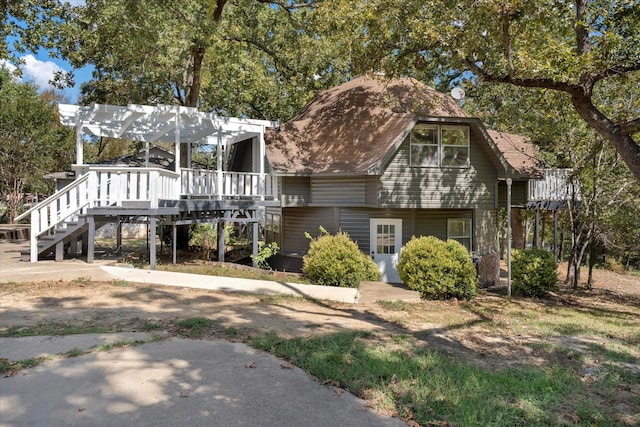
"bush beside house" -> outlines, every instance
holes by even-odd
[[[400,278],[409,288],[418,291],[423,299],[449,299],[454,298],[471,299],[477,294],[477,274],[472,260],[466,248],[456,241],[450,240],[445,242],[433,236],[413,237],[402,249],[397,266]]]
[[[546,295],[548,291],[558,291],[557,265],[551,252],[541,249],[533,248],[524,250],[514,250],[512,253],[512,269],[513,289],[514,295],[542,297]]]
[[[307,233],[307,237],[311,240],[307,254],[303,258],[303,273],[316,285],[357,288],[362,280],[380,280],[381,276],[375,264],[369,257],[362,253],[355,242],[351,240],[347,233],[342,232],[332,235],[322,228],[320,236],[313,238]]]

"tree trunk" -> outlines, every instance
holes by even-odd
[[[640,181],[640,147],[631,136],[631,132],[626,131],[622,126],[616,124],[599,111],[592,103],[590,95],[582,92],[572,92],[572,102],[577,112],[583,120],[592,127],[615,148],[618,153],[635,177]]]
[[[521,209],[517,208],[511,208],[512,210],[511,218],[512,238],[512,249],[525,249],[524,240],[524,236],[522,220]]]
[[[592,239],[589,246],[590,246],[588,257],[588,271],[587,288],[590,289],[593,287],[593,269],[595,264],[596,254],[595,239]]]

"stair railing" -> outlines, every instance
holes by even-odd
[[[70,184],[15,218],[16,223],[17,222],[30,216],[31,220],[30,239],[30,262],[37,262],[38,256],[38,238],[63,223],[69,218],[85,212],[95,198],[94,193],[97,188],[95,180],[95,174],[85,174]]]

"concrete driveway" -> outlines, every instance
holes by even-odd
[[[275,357],[239,343],[172,338],[108,351],[96,351],[70,358],[52,357],[36,367],[19,371],[16,375],[0,379],[0,427],[16,426],[225,426],[236,425],[271,426],[406,426],[402,420],[377,415],[361,400],[341,389],[317,383],[304,372]],[[104,268],[107,262],[88,264],[81,260],[70,260],[58,263],[47,261],[34,264],[20,261],[20,249],[26,246],[26,241],[0,241],[0,282],[54,280],[71,280],[81,277],[93,280],[115,280],[124,274],[127,280],[134,280],[133,275],[142,275],[141,282],[156,282],[162,278],[154,272]],[[128,334],[80,335],[53,337],[0,338],[0,358],[12,361],[57,355],[77,349],[88,350],[95,346],[116,341],[149,340],[148,334]],[[256,286],[262,292],[285,292],[323,298],[324,294],[308,295],[310,288],[297,288],[259,281],[245,286]],[[209,284],[200,279],[190,281],[190,285],[228,291],[235,291],[231,281]],[[390,288],[372,286],[369,298],[390,297]],[[171,275],[165,275],[173,285],[184,286],[184,282]],[[356,293],[339,298],[354,303],[359,299]],[[418,298],[415,293],[397,297]]]
[[[94,352],[81,356],[47,361],[36,367],[20,371],[15,376],[0,378],[0,426],[232,426],[406,426],[400,419],[379,416],[365,406],[364,402],[346,391],[317,383],[304,372],[275,357],[238,343],[171,338],[167,340],[107,351]],[[106,338],[98,334],[62,337],[3,338],[0,344],[3,348],[11,347],[25,355],[46,352],[47,345],[59,349],[86,348]],[[142,337],[125,333],[124,340]]]

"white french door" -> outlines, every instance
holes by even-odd
[[[393,283],[399,283],[400,279],[396,268],[402,244],[402,219],[372,218],[370,221],[370,250],[373,261],[376,263],[382,275],[382,281]]]

